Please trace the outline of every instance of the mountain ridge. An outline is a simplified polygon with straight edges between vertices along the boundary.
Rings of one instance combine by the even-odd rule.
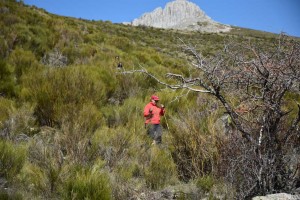
[[[146,26],[158,28],[169,29],[188,30],[204,32],[227,32],[231,30],[230,26],[219,23],[213,20],[201,10],[199,6],[194,3],[187,0],[176,0],[167,3],[164,8],[159,7],[155,9],[151,12],[144,13],[141,17],[134,19],[131,23],[131,25],[136,26]]]

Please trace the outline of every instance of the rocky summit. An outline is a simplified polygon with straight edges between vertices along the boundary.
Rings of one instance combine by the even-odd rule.
[[[160,28],[168,29],[189,30],[205,32],[226,32],[231,30],[230,26],[228,25],[221,24],[213,20],[208,16],[195,4],[186,0],[176,0],[166,4],[165,8],[158,7],[153,12],[143,14],[140,18],[134,19],[131,24],[134,26],[140,26],[138,25]]]

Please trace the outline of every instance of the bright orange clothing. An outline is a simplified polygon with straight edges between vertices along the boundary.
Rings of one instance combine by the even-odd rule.
[[[163,116],[165,112],[165,109],[159,107],[152,102],[151,102],[147,104],[144,109],[145,124],[149,124],[147,123],[154,124],[160,124],[160,116]],[[150,109],[152,109],[152,112],[150,112]]]

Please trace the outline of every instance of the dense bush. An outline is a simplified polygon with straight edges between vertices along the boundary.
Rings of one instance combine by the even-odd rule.
[[[27,140],[27,137],[30,136],[34,135],[38,130],[35,119],[33,115],[33,107],[28,104],[23,104],[22,106],[18,107],[14,104],[7,104],[7,107],[8,106],[5,111],[7,116],[6,119],[3,124],[4,132],[6,137],[11,139],[14,140]]]
[[[4,127],[5,121],[7,121],[9,118],[10,114],[10,110],[15,106],[15,102],[11,100],[6,98],[0,97],[0,123],[1,121],[0,125],[0,129],[2,129]]]
[[[19,145],[19,146],[7,141],[1,139],[0,142],[0,177],[4,176],[6,178],[10,180],[11,180],[16,177],[17,173],[18,175],[23,166],[26,159],[26,148],[23,146]]]
[[[50,126],[61,125],[63,121],[67,120],[70,121],[74,121],[84,104],[93,104],[97,107],[102,105],[108,100],[106,100],[114,86],[114,82],[110,74],[99,72],[97,68],[89,67],[85,68],[75,68],[53,69],[45,69],[45,72],[37,73],[33,76],[24,78],[23,98],[28,99],[33,103],[36,103],[35,114],[39,123],[42,125],[46,125]],[[108,81],[109,78],[112,81]]]
[[[0,38],[0,57],[1,59],[6,57],[8,54],[8,46],[7,42],[4,38]]]
[[[29,70],[33,70],[35,71],[38,67],[39,66],[34,54],[30,51],[26,51],[22,49],[17,48],[12,52],[11,53],[9,57],[9,63],[14,69],[14,73],[17,80],[17,83],[20,83],[21,76],[29,72]]]
[[[108,200],[112,199],[112,197],[110,185],[107,175],[96,170],[86,169],[88,170],[82,169],[82,170],[78,170],[75,174],[68,179],[64,187],[63,194],[64,199],[77,199],[79,200],[84,199],[97,200],[99,199]]]
[[[155,147],[150,150],[152,150],[151,155],[151,159],[149,165],[146,169],[145,176],[146,183],[148,187],[155,190],[160,189],[168,185],[171,185],[176,183],[177,179],[176,166],[174,162],[173,161],[172,157],[168,152]]]
[[[50,183],[47,177],[46,171],[45,171],[40,167],[34,164],[32,164],[28,162],[26,162],[21,171],[19,176],[18,177],[19,182],[22,184],[23,188],[20,188],[20,191],[24,190],[28,193],[29,193],[31,197],[35,196],[39,196],[42,192],[43,193],[45,197],[49,197],[51,195],[50,188]],[[51,182],[56,184],[58,183],[56,182]]]
[[[214,107],[216,105],[212,102],[210,102],[200,96],[196,105],[197,110],[193,109],[180,110],[180,115],[177,117],[174,116],[170,122],[172,135],[171,142],[174,149],[173,152],[173,156],[181,178],[186,181],[212,173],[214,168],[217,163],[219,151],[218,150],[220,144],[219,137],[219,133],[215,133],[215,122],[218,116]]]
[[[0,92],[1,96],[7,95],[9,97],[14,96],[16,91],[15,90],[15,84],[13,72],[12,66],[11,68],[6,62],[1,59],[0,60]]]

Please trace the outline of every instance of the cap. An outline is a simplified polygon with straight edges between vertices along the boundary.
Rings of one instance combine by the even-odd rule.
[[[159,101],[159,97],[154,95],[152,95],[151,98],[152,100]]]

